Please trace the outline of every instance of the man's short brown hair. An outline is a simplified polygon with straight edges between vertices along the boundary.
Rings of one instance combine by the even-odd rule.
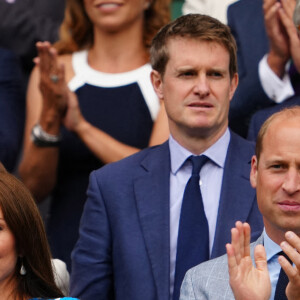
[[[214,42],[219,44],[225,47],[229,54],[230,58],[229,69],[231,79],[237,71],[237,62],[236,49],[237,49],[235,40],[230,31],[229,27],[225,25],[216,19],[206,15],[196,14],[189,14],[180,17],[165,26],[157,33],[152,42],[150,50],[150,59],[152,68],[160,73],[162,77],[163,77],[167,63],[169,59],[169,56],[167,44],[170,39],[181,38],[194,38],[201,41]]]

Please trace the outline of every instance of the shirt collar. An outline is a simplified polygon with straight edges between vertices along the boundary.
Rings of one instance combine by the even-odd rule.
[[[266,252],[267,257],[267,261],[268,261],[274,257],[275,255],[279,255],[277,254],[282,251],[281,247],[276,243],[272,240],[270,238],[267,234],[264,228],[263,235],[264,245]]]
[[[201,154],[205,154],[208,158],[221,168],[224,168],[227,151],[229,145],[230,139],[230,132],[228,128],[227,128],[224,134],[218,139],[216,143],[215,143]],[[181,167],[189,156],[195,155],[183,147],[170,135],[169,142],[170,153],[171,161],[171,173],[176,174]]]

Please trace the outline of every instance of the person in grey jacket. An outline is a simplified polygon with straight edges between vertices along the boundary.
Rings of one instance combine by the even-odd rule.
[[[237,222],[236,227],[231,230],[232,242],[226,245],[227,255],[206,262],[195,267],[187,272],[181,288],[180,300],[219,299],[234,299],[238,300],[253,299],[257,300],[264,299],[300,299],[300,205],[300,160],[299,156],[300,146],[299,136],[300,128],[300,107],[294,107],[286,109],[271,116],[263,125],[259,134],[256,147],[256,156],[252,157],[250,179],[252,186],[256,189],[258,206],[263,216],[265,229],[263,233],[255,242],[250,245],[250,226],[246,223]],[[289,259],[294,263],[293,267],[282,254],[286,254]],[[285,285],[281,282],[286,273],[287,279]]]

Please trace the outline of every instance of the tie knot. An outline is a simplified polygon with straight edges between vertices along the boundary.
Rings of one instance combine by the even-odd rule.
[[[199,176],[200,171],[203,165],[208,161],[208,157],[204,155],[200,155],[202,156],[190,156],[189,159],[192,163],[192,175],[196,175]]]
[[[291,265],[292,263],[292,262],[290,258],[289,258],[285,252],[281,251],[279,253],[278,251],[278,256],[282,255],[283,256],[288,260]]]

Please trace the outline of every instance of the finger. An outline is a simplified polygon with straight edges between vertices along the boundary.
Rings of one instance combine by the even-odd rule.
[[[237,262],[233,245],[228,243],[229,244],[226,244],[227,259],[228,265],[228,270],[230,277],[235,277],[235,276],[237,273]]]
[[[293,248],[297,249],[298,252],[300,252],[300,237],[295,234],[295,233],[291,231],[287,231],[289,232],[286,232],[285,237],[287,241]]]
[[[57,74],[57,64],[58,66],[57,59],[57,53],[55,49],[53,48],[49,42],[44,42],[43,45],[41,54],[43,54],[40,57],[41,61],[40,63],[42,67],[41,71],[45,73],[46,75],[53,74]]]
[[[266,29],[268,36],[275,36],[279,34],[280,32],[280,26],[278,14],[278,10],[281,6],[279,2],[276,2],[276,3],[269,8],[269,9],[264,12],[264,20]]]
[[[250,256],[250,248],[251,232],[250,226],[247,222],[243,223],[244,235],[244,256]]]
[[[296,5],[296,1],[294,0],[282,0],[281,2],[283,10],[284,10],[288,17],[292,19],[293,17],[294,12]]]
[[[245,245],[244,232],[243,223],[239,221],[236,222],[236,227],[238,231],[239,237],[239,246],[241,258],[244,257],[244,243]]]
[[[264,13],[265,13],[270,10],[270,8],[278,1],[274,0],[264,0],[263,3],[263,7]]]
[[[277,16],[277,12],[280,7],[281,7],[281,3],[276,1],[271,1],[273,2],[268,4],[270,5],[266,6],[264,4],[263,10],[264,8],[264,19],[266,20],[270,20]]]
[[[254,256],[256,267],[259,270],[263,271],[267,271],[267,260],[266,253],[265,249],[263,245],[257,245],[254,250]]]
[[[279,263],[284,271],[288,277],[290,282],[293,283],[299,282],[300,279],[299,274],[297,269],[292,266],[289,262],[284,256],[280,255],[278,258]]]
[[[48,42],[37,42],[36,47],[37,45],[38,55],[40,59],[40,69],[42,72],[45,71],[47,72],[47,66],[48,50],[50,46],[50,43]]]
[[[300,71],[300,51],[299,53],[300,45],[300,41],[298,32],[298,28],[295,26],[294,21],[293,19],[288,17],[284,10],[279,10],[279,15],[282,23],[285,28],[288,38],[288,40],[290,51],[291,56],[293,60],[293,62],[297,70]]]
[[[283,241],[280,245],[282,249],[300,271],[300,255],[298,251],[299,247],[299,237],[294,234],[295,233],[289,232],[287,233],[286,234],[287,242]]]
[[[231,242],[237,262],[237,264],[239,264],[241,259],[240,246],[239,233],[237,228],[232,228],[231,231],[231,238],[232,236]]]
[[[299,43],[299,39],[296,27],[295,26],[292,18],[288,16],[284,9],[279,9],[279,11],[278,11],[280,19],[289,37],[290,41],[290,42],[294,42]]]

